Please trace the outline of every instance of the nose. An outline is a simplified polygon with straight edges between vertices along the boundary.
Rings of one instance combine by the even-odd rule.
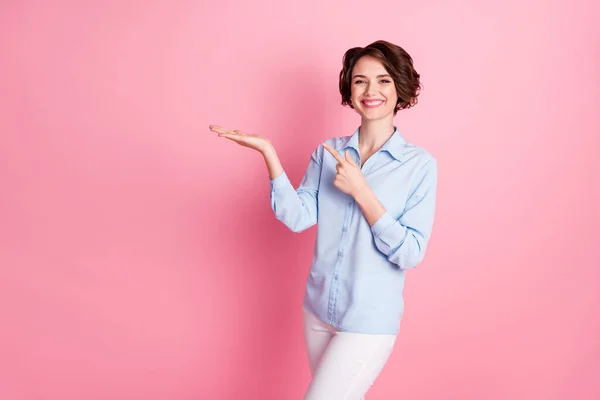
[[[367,96],[374,95],[376,92],[376,84],[371,82],[369,83],[368,83],[366,88],[365,95],[369,95]]]

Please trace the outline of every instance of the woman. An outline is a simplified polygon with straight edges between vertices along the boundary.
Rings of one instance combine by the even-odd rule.
[[[411,56],[400,47],[385,41],[377,41],[364,48],[352,48],[345,53],[339,82],[342,104],[350,106],[361,116],[361,124],[351,136],[332,138],[319,145],[312,155],[306,172],[297,190],[292,186],[269,140],[261,136],[215,126],[209,128],[220,136],[260,152],[265,159],[271,182],[271,204],[276,217],[294,232],[300,232],[319,222],[312,266],[307,280],[304,301],[305,338],[312,379],[304,399],[362,399],[388,360],[399,331],[404,305],[402,294],[406,270],[415,267],[423,259],[433,226],[437,179],[437,161],[424,149],[406,142],[392,120],[398,111],[416,105],[420,87],[420,75],[415,71]]]

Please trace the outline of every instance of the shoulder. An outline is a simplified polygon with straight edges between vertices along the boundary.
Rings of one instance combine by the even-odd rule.
[[[410,143],[403,144],[404,145],[401,157],[403,162],[409,162],[415,165],[417,170],[424,168],[437,168],[437,160],[431,152],[424,148],[420,146]]]

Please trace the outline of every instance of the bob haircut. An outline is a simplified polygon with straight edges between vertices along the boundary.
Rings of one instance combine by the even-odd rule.
[[[400,110],[409,108],[417,104],[417,98],[421,89],[420,76],[414,68],[411,56],[401,47],[386,41],[380,40],[370,44],[364,48],[356,47],[347,50],[343,57],[343,67],[339,76],[339,89],[342,99],[341,104],[354,108],[351,102],[352,71],[358,60],[364,56],[368,56],[379,60],[393,79],[398,97],[394,112],[394,116]]]

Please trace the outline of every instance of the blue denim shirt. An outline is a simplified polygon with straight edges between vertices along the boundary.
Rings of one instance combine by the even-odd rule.
[[[403,291],[405,271],[418,265],[423,259],[433,226],[437,179],[437,161],[428,151],[407,142],[396,128],[394,133],[381,149],[371,156],[361,168],[370,188],[385,208],[387,212],[371,226],[352,197],[342,192],[333,185],[338,161],[321,145],[313,152],[308,167],[299,187],[294,189],[285,172],[271,181],[271,204],[276,217],[294,232],[300,232],[318,223],[312,265],[306,283],[304,306],[321,320],[332,325],[341,331],[374,334],[398,334],[404,308]],[[348,148],[354,160],[360,166],[359,140],[359,127],[352,136],[336,137],[325,141],[343,155]]]

